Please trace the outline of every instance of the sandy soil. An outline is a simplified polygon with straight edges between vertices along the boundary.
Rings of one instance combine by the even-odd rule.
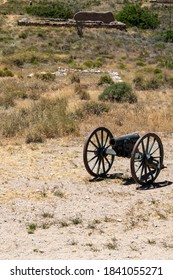
[[[172,135],[162,136],[165,152],[165,163],[167,169],[162,170],[155,185],[149,188],[142,188],[134,183],[131,179],[128,159],[117,159],[110,171],[111,178],[98,181],[91,180],[83,165],[82,154],[84,138],[50,140],[43,144],[7,144],[4,140],[0,146],[0,226],[0,259],[173,259],[173,169],[172,160],[173,148]]]

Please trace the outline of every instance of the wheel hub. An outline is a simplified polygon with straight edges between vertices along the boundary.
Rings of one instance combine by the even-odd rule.
[[[105,151],[107,150],[103,147],[99,147],[95,152],[95,156],[96,155],[101,158],[104,158],[106,155]]]

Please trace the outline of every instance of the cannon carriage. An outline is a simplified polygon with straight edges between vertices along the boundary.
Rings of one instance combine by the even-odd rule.
[[[114,137],[108,128],[102,127],[98,127],[91,132],[87,138],[84,145],[83,154],[83,159],[85,167],[89,174],[95,177],[105,177],[108,173],[112,166],[115,158],[122,157],[126,158],[130,158],[130,166],[132,177],[136,183],[141,185],[150,184],[154,182],[158,176],[160,172],[164,167],[163,162],[164,153],[162,141],[157,134],[151,132],[145,134],[141,136],[137,133],[130,134],[118,137]]]

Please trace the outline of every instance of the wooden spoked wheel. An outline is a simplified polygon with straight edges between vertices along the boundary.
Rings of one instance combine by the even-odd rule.
[[[154,133],[148,133],[143,136],[139,138],[134,147],[132,151],[131,158],[131,171],[133,179],[138,183],[142,185],[149,184],[150,184],[155,181],[155,180],[159,174],[163,166],[163,157],[164,155],[163,146],[159,136]]]
[[[110,169],[112,165],[114,160],[115,152],[111,149],[109,149],[110,145],[110,139],[114,137],[113,136],[112,134],[107,128],[103,127],[99,127],[92,131],[86,140],[83,151],[83,158],[85,167],[89,174],[95,177],[101,177],[106,175]]]

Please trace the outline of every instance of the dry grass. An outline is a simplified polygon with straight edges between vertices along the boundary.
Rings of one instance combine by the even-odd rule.
[[[40,98],[44,96],[49,99],[60,98],[65,98],[68,103],[68,110],[74,113],[79,109],[83,109],[84,104],[88,102],[86,99],[97,102],[99,94],[106,88],[107,84],[99,84],[102,74],[69,74],[48,80],[51,77],[47,75],[45,80],[42,79],[46,76],[37,74],[43,71],[50,73],[56,71],[58,67],[84,69],[88,67],[95,67],[95,62],[100,62],[96,66],[104,70],[109,70],[118,71],[123,81],[130,83],[138,97],[138,102],[135,104],[106,104],[110,108],[108,112],[98,116],[88,111],[85,112],[86,118],[82,119],[79,125],[81,135],[85,135],[95,127],[103,125],[109,128],[114,134],[123,134],[134,131],[158,131],[173,132],[172,117],[172,109],[173,97],[172,86],[173,82],[172,63],[172,45],[159,42],[154,39],[154,32],[148,31],[143,32],[136,29],[130,29],[127,33],[115,30],[97,29],[85,29],[83,39],[79,38],[75,29],[71,28],[67,29],[42,28],[38,27],[18,27],[16,24],[17,17],[9,15],[5,16],[1,15],[0,26],[0,43],[1,51],[0,55],[1,69],[7,68],[14,74],[13,78],[0,77],[0,114],[2,117],[0,137],[18,135],[25,135],[22,131],[23,123],[18,128],[21,115],[21,109],[32,111],[31,106],[38,103]],[[114,1],[102,1],[94,7],[94,0],[92,4],[92,9],[101,10],[107,9],[115,12],[121,5],[117,6]],[[135,86],[134,79],[140,76],[146,82],[148,89],[144,91],[139,91]],[[31,121],[26,127],[33,131],[35,136],[37,136],[40,125],[37,125]],[[154,90],[152,88],[154,81],[159,78],[159,87]],[[35,73],[36,77],[29,79],[26,78],[29,73]],[[53,121],[51,125],[57,127]],[[109,48],[106,46],[109,41]],[[46,135],[56,135],[52,133]],[[88,65],[89,60],[92,64]],[[6,20],[8,16],[10,21]],[[10,118],[10,124],[7,122]],[[152,77],[152,81],[148,80]]]
[[[84,77],[80,74],[81,82],[77,84],[82,88],[87,88],[87,92],[90,96],[90,101],[81,100],[81,95],[76,93],[76,88],[74,82],[72,84],[69,76],[61,78],[61,88],[59,82],[57,85],[58,77],[53,82],[36,79],[26,79],[22,80],[17,78],[8,78],[0,80],[1,86],[0,92],[1,118],[1,136],[10,136],[25,134],[21,131],[28,129],[34,133],[36,140],[42,130],[40,127],[38,114],[34,120],[27,114],[35,112],[34,108],[38,107],[43,96],[46,98],[47,105],[57,98],[60,100],[65,98],[68,102],[68,110],[75,115],[79,111],[82,119],[78,120],[81,135],[86,136],[86,132],[89,132],[97,126],[104,126],[109,128],[115,135],[119,135],[136,131],[141,133],[145,131],[166,132],[173,132],[173,126],[172,122],[173,114],[172,110],[173,96],[172,90],[142,91],[136,91],[138,102],[134,104],[123,103],[123,104],[104,102],[98,104],[98,97],[105,87],[104,85],[98,87],[97,84],[100,78],[96,74],[92,74],[92,84],[88,85],[91,78],[91,74]],[[58,122],[55,114],[59,109],[55,106],[51,121],[47,127],[49,126],[49,132],[45,131],[41,134],[47,137],[51,137],[63,135],[63,133],[55,133],[50,131],[61,131],[57,127]],[[69,128],[71,126],[69,121]],[[64,122],[64,127],[66,126]]]

